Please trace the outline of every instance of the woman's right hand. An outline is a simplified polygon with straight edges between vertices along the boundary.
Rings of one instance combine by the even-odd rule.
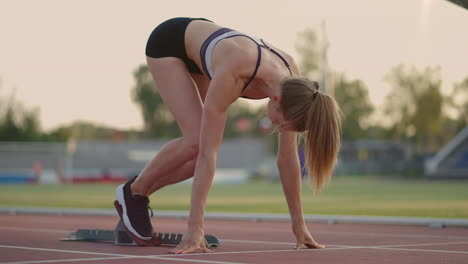
[[[182,241],[181,242],[177,247],[170,251],[169,252],[173,254],[182,254],[191,253],[195,251],[200,250],[205,253],[209,253],[213,252],[213,251],[207,248],[206,245],[203,231],[191,231],[193,232],[188,231],[183,237]]]
[[[316,242],[310,234],[306,226],[304,225],[302,226],[293,228],[293,233],[295,234],[296,238],[296,249],[299,249],[304,247],[309,248],[322,249],[326,247]]]

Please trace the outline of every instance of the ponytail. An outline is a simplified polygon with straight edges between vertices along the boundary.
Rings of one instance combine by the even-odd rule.
[[[285,119],[292,122],[296,131],[304,132],[305,164],[309,175],[311,186],[317,194],[322,188],[331,178],[341,144],[341,125],[340,110],[335,100],[330,96],[319,91],[317,83],[304,78],[291,78],[282,82],[282,93],[281,106]]]
[[[334,166],[336,162],[341,142],[341,125],[339,109],[334,99],[327,95],[317,91],[317,96],[306,114],[305,149],[306,165],[309,175],[311,183],[318,194],[326,182],[328,182],[332,175]]]

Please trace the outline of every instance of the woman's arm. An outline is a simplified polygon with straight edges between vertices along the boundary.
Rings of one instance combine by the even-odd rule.
[[[298,154],[297,143],[297,133],[290,131],[281,131],[278,136],[279,144],[277,162],[277,164],[283,189],[287,202],[291,218],[293,228],[295,227],[304,225],[304,220],[301,202],[301,172]]]
[[[279,139],[279,145],[277,163],[284,192],[287,202],[291,218],[293,232],[296,237],[296,248],[298,249],[304,246],[304,245],[309,248],[323,248],[324,246],[320,245],[313,239],[308,230],[305,223],[302,209],[301,196],[301,172],[297,146],[297,133],[290,131],[280,131],[278,141]]]
[[[203,111],[200,134],[199,149],[192,187],[190,213],[188,224],[188,231],[182,242],[177,248],[172,251],[175,253],[188,253],[198,249],[209,252],[204,243],[204,233],[203,229],[204,223],[204,214],[206,202],[213,179],[216,166],[217,152],[222,140],[227,114],[227,109],[230,104],[238,98],[242,89],[241,82],[237,81],[229,70],[224,73],[220,72],[212,79],[206,96]]]
[[[209,190],[211,186],[215,171],[216,166],[217,152],[223,136],[223,133],[226,120],[226,111],[218,109],[212,106],[204,107],[200,136],[199,151],[195,170],[192,187],[191,201],[189,222],[188,223],[189,232],[203,232],[203,222],[205,206]]]

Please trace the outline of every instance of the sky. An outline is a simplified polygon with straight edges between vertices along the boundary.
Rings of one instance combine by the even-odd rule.
[[[448,94],[454,82],[460,82],[468,76],[468,11],[445,0],[291,0],[287,1],[265,0],[239,0],[233,1],[211,0],[184,1],[172,0],[161,1],[71,0],[0,0],[0,100],[0,104],[12,95],[27,108],[39,110],[42,128],[48,130],[79,120],[85,120],[122,129],[142,128],[143,122],[137,105],[132,101],[130,92],[134,84],[132,73],[139,65],[146,62],[144,52],[147,39],[153,28],[165,20],[176,16],[205,17],[217,23],[264,39],[290,54],[298,61],[299,57],[295,49],[297,34],[307,28],[316,29],[319,33],[322,21],[326,21],[326,32],[329,43],[328,56],[329,67],[336,71],[344,72],[349,79],[361,79],[368,87],[371,100],[379,108],[390,88],[382,79],[397,64],[413,65],[419,68],[440,66],[443,80],[443,92]]]

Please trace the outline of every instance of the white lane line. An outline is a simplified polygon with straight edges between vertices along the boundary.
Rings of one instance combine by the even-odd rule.
[[[454,242],[452,243],[440,243],[422,244],[394,245],[372,246],[356,246],[334,245],[338,248],[329,248],[327,247],[323,249],[319,249],[319,251],[324,250],[332,250],[355,249],[390,249],[403,246],[427,246],[438,245],[461,244],[468,244],[468,242]],[[299,249],[280,249],[278,250],[266,250],[246,251],[242,251],[220,252],[208,253],[208,255],[222,255],[232,254],[255,253],[264,253],[287,252],[295,252]],[[199,255],[207,255],[207,253],[191,253],[190,256]],[[165,257],[180,256],[176,255],[170,254],[172,255],[157,255],[155,256]],[[302,248],[298,250],[304,251],[305,250],[309,250],[313,251],[314,249]],[[457,253],[460,251],[445,251],[448,253],[452,252]],[[418,251],[418,249],[408,249],[411,250]],[[262,241],[254,241],[257,242],[264,242]],[[332,246],[330,245],[324,245],[327,246]],[[244,240],[240,242],[245,242]]]
[[[21,231],[36,232],[40,232],[57,233],[67,233],[72,232],[67,230],[49,229],[29,228],[11,227],[6,227],[2,226],[0,229],[6,230]]]
[[[211,255],[220,255],[239,254],[260,253],[268,253],[283,252],[287,252],[308,251],[316,251],[313,249],[308,249],[303,248],[299,249],[289,249],[269,250],[264,250],[244,251],[237,251],[223,252],[203,253],[191,253],[184,256],[199,256],[206,255],[204,256]],[[369,248],[367,247],[351,247],[347,248],[335,248],[315,249],[319,251],[322,250],[331,250],[340,249]],[[172,256],[180,256],[182,255],[177,255],[171,254],[169,255],[154,255],[154,257],[165,257],[172,258]]]
[[[134,257],[112,257],[94,258],[90,258],[68,259],[53,260],[31,261],[9,262],[0,262],[0,264],[32,264],[51,263],[74,262],[94,261],[105,260],[113,260],[137,258],[141,258],[159,260],[157,259],[173,261],[196,262],[206,263],[221,264],[245,264],[247,263],[231,262],[216,261],[202,260],[183,259],[177,258],[169,258],[149,256],[145,256],[139,257],[140,256],[136,256]]]
[[[118,254],[106,253],[92,252],[84,251],[64,250],[57,249],[43,248],[30,247],[14,246],[4,245],[0,245],[0,248],[22,249],[30,250],[45,251],[55,252],[70,253],[86,254],[95,255],[105,255],[109,256],[126,257],[137,257],[139,256],[131,255]]]
[[[152,257],[153,259],[170,260],[180,261],[189,262],[207,263],[220,264],[246,264],[248,263],[233,262],[215,261],[204,260],[188,259],[181,258],[157,257]],[[205,256],[208,256],[209,254],[210,253],[205,253]],[[186,256],[190,257],[192,254]]]
[[[463,241],[459,242],[444,242],[436,243],[414,244],[401,244],[391,245],[369,246],[356,246],[342,245],[326,244],[325,246],[329,247],[330,246],[334,247],[347,248],[353,248],[357,247],[362,248],[369,247],[367,248],[380,247],[394,247],[415,246],[426,246],[441,245],[445,245],[468,244],[468,241]],[[290,245],[295,245],[295,243],[281,242],[260,241],[246,240],[236,240],[224,239],[220,241],[223,242],[244,243],[266,244]]]
[[[421,252],[425,252],[444,253],[449,253],[464,254],[468,254],[468,251],[457,251],[439,250],[434,250],[416,249],[409,249],[399,248],[381,247],[373,247],[370,249],[374,249],[393,250],[408,251]]]
[[[242,243],[246,243],[261,244],[265,244],[284,245],[290,245],[294,246],[296,245],[295,243],[287,242],[282,242],[264,241],[245,240],[244,240],[222,239],[220,242],[225,242]],[[328,244],[324,246],[341,247],[352,247],[354,246],[340,245],[336,245]]]
[[[164,258],[167,256],[175,256],[174,254],[170,255],[162,255],[146,256],[130,255],[120,254],[104,253],[94,252],[82,251],[64,250],[44,248],[23,247],[17,246],[0,245],[0,248],[24,249],[29,250],[48,251],[53,252],[72,253],[85,254],[98,255],[102,255],[113,256],[123,258],[134,258],[157,259],[162,259],[176,261],[199,262],[211,263],[224,264],[246,264],[244,263],[225,262],[219,261],[207,261],[191,260],[175,258]],[[45,263],[47,262],[42,262]],[[0,263],[1,264],[5,263]]]
[[[315,231],[311,233],[323,234],[327,234],[348,235],[355,235],[366,236],[387,237],[392,237],[413,238],[434,238],[455,239],[466,239],[466,236],[462,236],[442,235],[431,235],[409,234],[400,234],[378,233],[367,233],[369,232],[363,233],[356,232],[338,231]]]
[[[88,258],[68,259],[63,259],[49,260],[29,261],[9,262],[0,262],[0,264],[26,264],[51,263],[72,262],[76,262],[102,260],[122,259],[134,258],[132,257],[104,257],[100,258]]]
[[[243,240],[225,239],[221,239],[220,241],[221,243],[224,242],[242,243],[248,243],[265,244],[269,244],[286,245],[295,245],[295,243],[287,242],[281,242],[265,241],[261,241],[247,240]]]
[[[389,237],[404,237],[425,238],[439,238],[462,239],[466,239],[466,236],[442,235],[433,235],[411,234],[404,234],[386,233],[364,232],[360,232],[338,231],[313,231],[312,234],[331,234],[344,235],[348,235],[355,236],[353,235],[366,236],[371,236],[371,237],[375,236],[382,237],[382,236]],[[290,229],[287,228],[283,229],[265,227],[260,230],[267,232],[272,233],[270,232],[279,233],[291,233]],[[223,227],[218,230],[238,230],[238,228],[230,227]],[[255,227],[243,227],[244,230],[251,229],[257,231],[260,229],[254,226]],[[214,230],[219,228],[210,228]]]
[[[451,245],[464,244],[468,244],[468,241],[465,242],[454,242],[438,243],[434,243],[416,244],[409,244],[391,245],[372,246],[368,247],[370,248],[384,248],[403,247],[422,246],[436,246]]]
[[[312,249],[304,249],[296,250],[298,249],[280,250],[270,250],[248,251],[242,251],[226,252],[204,253],[192,253],[186,256],[190,256],[213,255],[245,254],[256,253],[254,254],[263,253],[275,253],[286,252],[309,251],[314,252],[319,251],[339,250],[354,249],[377,249],[396,250],[400,250],[420,252],[424,252],[447,253],[455,253],[468,254],[468,252],[460,251],[436,250],[412,249],[407,249],[387,247],[371,247],[365,246],[361,247],[357,246],[355,247],[328,248],[320,249],[316,250]],[[172,255],[159,255],[166,257],[170,260]]]

